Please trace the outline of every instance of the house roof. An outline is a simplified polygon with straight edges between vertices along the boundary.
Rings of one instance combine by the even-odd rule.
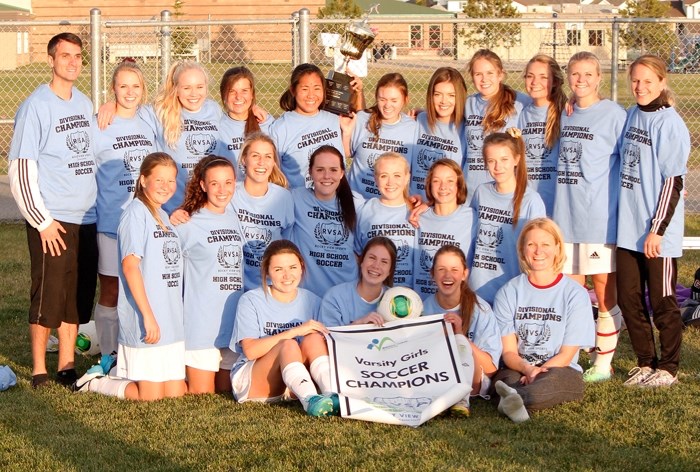
[[[4,13],[13,12],[31,13],[30,9],[23,8],[16,6],[3,3],[0,3],[0,12]]]
[[[374,5],[379,3],[378,16],[432,16],[455,17],[455,13],[451,12],[442,11],[435,9],[395,0],[355,0],[355,2],[364,12]]]

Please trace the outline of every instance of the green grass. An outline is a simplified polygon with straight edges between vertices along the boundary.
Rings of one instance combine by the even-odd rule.
[[[229,396],[209,395],[144,404],[88,394],[73,394],[56,385],[36,392],[30,388],[30,358],[26,316],[29,275],[24,227],[18,224],[0,224],[0,294],[0,364],[9,364],[18,376],[19,385],[0,394],[0,471],[59,470],[63,471],[112,470],[166,471],[311,470],[445,470],[534,471],[581,470],[694,471],[700,469],[700,457],[696,450],[700,409],[696,408],[700,392],[700,331],[687,331],[684,336],[680,385],[667,390],[645,391],[621,387],[627,371],[635,365],[626,333],[622,336],[615,364],[617,372],[612,382],[587,387],[585,401],[534,414],[531,421],[518,426],[498,415],[494,407],[484,401],[474,401],[472,418],[437,418],[416,429],[332,418],[318,419],[307,417],[298,405],[237,405]],[[689,284],[700,261],[700,256],[690,252],[680,262],[682,283]],[[689,220],[689,232],[700,230],[700,217]],[[78,358],[78,371],[83,372],[90,364],[90,359]],[[56,355],[48,355],[50,371],[56,368]]]

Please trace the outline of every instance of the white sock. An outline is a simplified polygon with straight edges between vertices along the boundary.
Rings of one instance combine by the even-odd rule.
[[[309,371],[312,378],[319,388],[322,394],[333,393],[330,371],[329,355],[323,355],[318,357],[310,364]]]
[[[302,403],[305,411],[308,407],[308,397],[318,394],[314,383],[309,373],[304,365],[300,362],[293,362],[285,366],[282,372],[282,379],[287,386],[297,397]]]
[[[90,380],[88,387],[88,391],[98,393],[109,396],[113,396],[121,399],[125,399],[125,391],[128,385],[133,381],[122,379],[116,379],[106,376],[104,377],[97,378]]]
[[[464,377],[463,381],[468,387],[468,392],[465,398],[469,401],[470,391],[471,393],[475,367],[473,354],[471,346],[465,336],[461,334],[456,334],[455,339],[457,346],[460,360],[462,367],[462,373]]]
[[[621,311],[616,304],[609,312],[599,312],[596,324],[596,342],[594,362],[594,366],[598,372],[609,372],[611,364],[617,346],[621,326],[622,316]]]
[[[117,307],[106,307],[97,303],[94,312],[95,325],[100,346],[101,354],[110,354],[117,351],[118,343],[118,335],[119,329]]]
[[[509,417],[514,422],[519,423],[529,420],[529,415],[526,409],[522,398],[514,388],[510,387],[500,380],[495,383],[495,388],[500,397],[500,400],[497,408],[499,412]]]

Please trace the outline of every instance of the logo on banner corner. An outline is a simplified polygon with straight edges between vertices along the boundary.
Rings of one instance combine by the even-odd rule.
[[[368,344],[367,349],[369,350],[376,349],[377,351],[381,351],[384,347],[387,342],[391,342],[393,346],[397,343],[394,340],[389,337],[384,337],[380,340],[376,338],[372,340],[370,344]]]

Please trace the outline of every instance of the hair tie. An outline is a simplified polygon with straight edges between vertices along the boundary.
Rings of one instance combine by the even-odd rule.
[[[522,137],[522,133],[520,129],[515,127],[511,127],[506,130],[506,133],[512,137],[513,138],[518,139]]]

